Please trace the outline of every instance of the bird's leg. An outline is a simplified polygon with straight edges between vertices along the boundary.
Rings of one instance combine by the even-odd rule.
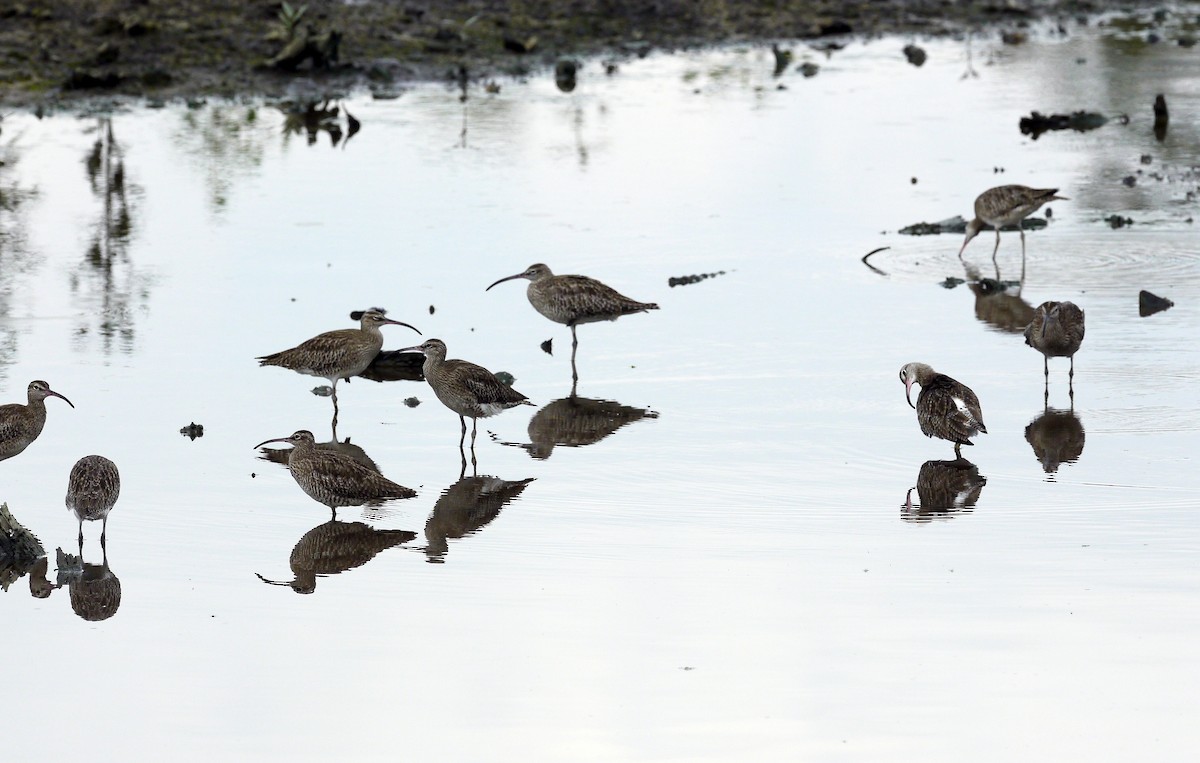
[[[475,444],[477,432],[477,419],[473,417],[472,436],[470,449],[471,455],[471,462],[473,470],[477,468],[477,462],[475,450]]]
[[[1023,228],[1023,220],[1018,221],[1018,226],[1020,237],[1022,253],[1022,259],[1024,262],[1025,254],[1025,236]]]
[[[106,532],[107,514],[102,521],[102,532],[100,538],[101,549],[105,549],[106,545]]]
[[[573,324],[571,327],[572,333],[572,348],[571,363],[573,384],[578,382],[578,377],[576,363],[576,353],[578,342],[576,332],[576,328]]]
[[[996,240],[992,257],[995,265],[996,259],[1000,242],[1000,229],[998,225],[995,230],[996,230]]]
[[[332,385],[332,397],[334,412],[332,422],[332,426],[334,433],[334,439],[336,439],[336,428],[338,420],[339,410],[336,389],[337,379],[335,378]]]
[[[459,442],[460,451],[464,450],[465,437],[466,433],[465,418],[460,415],[460,423],[461,427],[460,438],[460,444]]]
[[[956,459],[962,459],[961,452],[961,443],[955,442],[955,449]]]
[[[1070,363],[1069,378],[1072,382],[1074,373],[1073,368],[1073,355],[1070,359]]]
[[[83,535],[82,530],[82,519],[79,522],[78,540],[79,552],[80,557],[82,558]]]

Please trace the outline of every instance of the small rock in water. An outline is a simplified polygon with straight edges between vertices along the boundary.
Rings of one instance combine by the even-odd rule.
[[[435,313],[435,306],[430,304],[429,309],[429,314],[432,315]]]
[[[1152,163],[1152,155],[1148,154],[1142,154],[1140,157],[1140,163],[1144,165],[1148,165]]]
[[[908,62],[916,67],[920,67],[926,62],[927,56],[926,51],[922,48],[913,44],[909,44],[903,48],[903,52]]]
[[[511,373],[504,371],[500,371],[495,374],[495,379],[506,386],[512,386],[515,382],[515,378]]]
[[[1104,219],[1113,229],[1117,229],[1128,226],[1133,225],[1133,219],[1114,214]]]
[[[419,399],[415,397],[410,397],[403,400],[404,404],[408,407],[413,408],[417,407],[420,403]]]
[[[1123,178],[1122,183],[1127,187],[1134,187],[1137,183],[1137,178],[1131,175]]]
[[[914,176],[910,179],[910,183],[914,185],[918,184],[918,178]]]
[[[1173,301],[1153,294],[1145,290],[1139,291],[1139,316],[1144,317],[1166,310],[1174,305]]]
[[[540,348],[547,354],[553,355],[552,346],[552,338],[546,340],[540,344]]]
[[[180,429],[180,434],[188,437],[194,441],[197,437],[202,437],[204,433],[204,429],[203,425],[192,422],[190,424]]]
[[[323,385],[313,388],[312,393],[317,396],[331,396],[333,393],[333,388],[328,385]]]
[[[806,78],[810,78],[816,75],[819,71],[819,65],[811,62],[804,62],[798,67],[798,71]]]

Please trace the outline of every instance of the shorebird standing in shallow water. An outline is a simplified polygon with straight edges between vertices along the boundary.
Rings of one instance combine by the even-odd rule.
[[[954,442],[956,457],[961,458],[961,445],[972,445],[970,438],[979,433],[988,433],[983,421],[979,400],[972,390],[951,377],[936,372],[928,364],[913,362],[902,367],[898,376],[906,388],[906,399],[917,412],[918,420],[922,433],[929,437],[936,437]],[[917,404],[913,405],[910,395],[911,387],[915,383],[921,386]]]
[[[1048,358],[1053,357],[1070,357],[1069,383],[1070,395],[1073,401],[1073,356],[1079,349],[1085,333],[1084,311],[1072,302],[1045,301],[1035,309],[1032,320],[1024,331],[1026,344],[1036,349],[1044,355],[1045,396],[1048,401]]]
[[[530,266],[523,272],[499,279],[488,287],[485,291],[502,282],[521,278],[529,280],[527,296],[532,306],[542,315],[555,322],[571,327],[573,341],[571,361],[573,381],[578,381],[575,360],[577,346],[576,325],[584,323],[615,320],[621,316],[658,309],[658,304],[639,302],[624,296],[605,284],[589,277],[578,275],[554,275],[548,266],[539,263]]]
[[[51,396],[62,399],[74,409],[73,403],[64,396],[50,389],[47,382],[40,380],[34,380],[27,386],[27,404],[9,404],[0,406],[0,460],[8,459],[23,452],[42,432],[46,419],[45,398]]]
[[[288,437],[271,439],[254,446],[258,448],[272,442],[284,442],[292,445],[288,461],[289,472],[304,492],[315,500],[331,508],[334,518],[338,507],[355,506],[392,499],[409,498],[416,495],[415,491],[394,482],[350,457],[331,450],[317,449],[313,434],[307,430],[299,430]]]
[[[499,381],[493,373],[482,367],[466,361],[446,358],[447,349],[445,343],[438,339],[430,339],[417,346],[406,348],[400,351],[418,351],[425,354],[423,372],[427,381],[440,401],[459,416],[461,425],[460,448],[462,453],[466,434],[465,416],[473,419],[471,446],[472,464],[475,464],[474,448],[477,431],[477,419],[493,416],[507,409],[520,405],[533,405],[524,395]]]
[[[1064,197],[1056,196],[1058,189],[1036,189],[1021,185],[1005,185],[988,189],[978,196],[974,203],[975,217],[967,224],[965,239],[959,252],[960,260],[968,243],[987,225],[994,226],[996,233],[996,242],[992,256],[995,261],[1000,241],[1000,229],[1005,226],[1017,224],[1020,234],[1023,259],[1025,254],[1025,238],[1022,221],[1046,203],[1055,200],[1068,200]]]
[[[82,526],[84,521],[102,520],[102,531],[100,537],[101,546],[105,547],[107,517],[119,496],[120,486],[120,479],[117,467],[111,460],[99,455],[89,455],[78,460],[73,467],[69,476],[68,487],[65,500],[67,508],[73,512],[79,523],[78,543],[82,546],[83,538]]]
[[[383,337],[380,328],[384,325],[401,325],[420,333],[415,327],[386,317],[382,309],[372,308],[362,312],[359,329],[343,329],[326,332],[305,341],[293,348],[257,358],[262,366],[280,366],[303,374],[327,379],[331,383],[334,408],[334,427],[336,431],[338,408],[336,385],[339,379],[347,379],[360,373],[368,367],[382,349]]]

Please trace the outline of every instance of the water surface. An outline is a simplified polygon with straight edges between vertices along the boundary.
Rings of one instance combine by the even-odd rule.
[[[74,552],[76,521],[62,506],[67,474],[77,457],[100,452],[120,465],[123,491],[108,527],[107,560],[122,597],[96,621],[62,589],[33,599],[24,577],[1,595],[9,684],[22,696],[6,713],[10,751],[118,760],[172,751],[177,760],[440,757],[452,760],[859,760],[1168,759],[1197,744],[1197,494],[1200,262],[1195,227],[1200,111],[1193,49],[1134,44],[1095,27],[1014,47],[975,40],[969,65],[962,42],[931,42],[925,67],[907,65],[898,38],[853,43],[831,56],[796,47],[821,73],[773,78],[770,50],[742,48],[625,60],[614,77],[590,61],[570,94],[544,76],[469,95],[431,84],[389,101],[345,100],[364,128],[347,142],[289,132],[273,106],[219,103],[90,114],[6,115],[0,142],[0,387],[12,402],[38,377],[72,399],[75,411],[52,399],[44,435],[19,457],[0,464],[0,496],[48,548]],[[415,532],[335,574],[309,572],[300,594],[259,580],[297,581],[293,549],[331,517],[252,445],[305,427],[330,440],[330,400],[308,392],[323,381],[257,365],[253,358],[349,323],[348,312],[373,305],[449,344],[450,355],[508,372],[535,404],[480,423],[477,478],[460,467],[458,420],[418,381],[343,383],[338,432],[419,497],[380,508],[339,510],[337,533]],[[662,310],[580,328],[578,406],[570,406],[569,330],[534,313],[517,282],[484,287],[535,262],[595,277]],[[978,192],[1006,181],[1063,189],[1048,229],[1028,233],[1023,282],[1018,236],[1005,233],[995,267],[986,233],[957,258],[960,236],[900,237],[901,226],[968,213]],[[976,470],[946,470],[953,447],[921,436],[896,374],[910,360],[927,362],[978,392],[990,432],[965,451]],[[1021,316],[1045,299],[1073,299],[1089,321],[1070,400],[1064,359],[1052,361],[1048,407],[1043,400],[1042,358],[1020,338]],[[1087,109],[1131,118],[1091,132],[1021,136],[1021,115]],[[612,417],[613,431],[595,439],[536,420],[546,405],[571,416]],[[1143,287],[1176,301],[1171,310],[1141,319],[1136,294]],[[1153,137],[1151,103],[1163,92],[1173,115],[1165,141]],[[99,528],[87,526],[84,561],[100,564]],[[407,328],[385,327],[391,349],[417,343]],[[670,277],[722,272],[697,284],[670,288]],[[194,442],[178,432],[191,421],[205,426]],[[1103,221],[1114,213],[1135,222],[1116,231]]]

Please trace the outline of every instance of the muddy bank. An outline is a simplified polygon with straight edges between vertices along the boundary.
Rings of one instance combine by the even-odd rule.
[[[985,28],[991,33],[1019,28],[1041,19],[1074,18],[1118,7],[1116,3],[1045,0],[987,0],[952,4],[943,0],[844,1],[814,0],[784,4],[762,0],[731,2],[720,0],[412,0],[408,2],[365,0],[296,2],[289,6],[273,0],[13,0],[0,7],[0,99],[10,107],[110,95],[158,98],[339,93],[366,87],[384,95],[406,82],[465,75],[465,81],[538,73],[564,55],[606,54],[618,59],[658,49],[744,41],[765,43],[793,39],[862,37],[897,32],[934,36]],[[1120,3],[1121,9],[1153,4]]]

